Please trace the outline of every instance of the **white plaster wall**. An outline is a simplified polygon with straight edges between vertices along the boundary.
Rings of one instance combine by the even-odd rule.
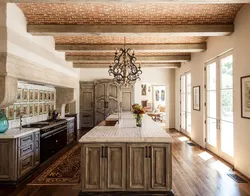
[[[235,32],[230,36],[209,38],[207,44],[208,49],[206,52],[193,54],[191,62],[183,64],[181,69],[176,72],[176,103],[179,103],[179,90],[180,90],[178,82],[181,74],[188,70],[191,70],[192,78],[192,86],[201,85],[201,104],[204,103],[204,70],[203,72],[205,62],[233,48],[234,62],[234,131],[234,164],[235,168],[250,178],[250,156],[249,152],[250,146],[249,140],[250,136],[249,126],[250,128],[250,120],[241,118],[241,109],[240,86],[240,77],[247,75],[250,75],[249,55],[250,47],[250,5],[245,5],[238,14],[235,20]],[[200,145],[204,147],[205,146],[204,117],[204,108],[202,104],[201,111],[192,111],[192,139]],[[179,129],[179,104],[176,104],[176,129]]]
[[[49,36],[33,36],[27,32],[26,27],[26,19],[22,12],[16,5],[12,3],[7,3],[7,17],[8,39],[8,52],[26,59],[44,66],[52,68],[60,72],[79,78],[79,70],[73,69],[71,63],[67,63],[64,58],[64,53],[55,51],[55,45],[53,37]]]
[[[7,16],[6,11],[6,4],[4,3],[0,3],[0,52],[6,52],[7,50],[7,37],[6,20]]]
[[[71,78],[75,79],[76,86],[75,90],[76,104],[76,112],[79,113],[79,84],[80,70],[72,68],[72,64],[65,61],[64,53],[55,51],[55,45],[53,37],[49,36],[33,36],[27,33],[26,26],[26,19],[22,12],[16,5],[12,3],[8,3],[7,6],[7,52],[25,59],[32,62],[36,63],[46,68],[54,69],[58,73],[63,73],[67,75]],[[4,6],[0,3],[0,11],[5,10]],[[2,18],[0,17],[0,24],[3,24],[4,21],[1,21]],[[1,45],[0,47],[0,53],[1,51]],[[1,16],[3,14],[1,11]],[[0,33],[1,36],[1,30]],[[67,78],[64,79],[67,80]]]
[[[146,96],[141,96],[141,84],[154,85],[165,85],[166,87],[166,111],[167,109],[166,116],[167,121],[166,123],[168,128],[174,128],[175,126],[175,73],[175,69],[157,68],[142,68],[143,73],[141,76],[141,81],[136,82],[135,87],[135,103],[139,103],[140,104],[142,99],[143,100],[148,99],[152,101],[152,93],[151,96],[150,97]],[[112,77],[108,75],[108,66],[105,70],[105,68],[101,69],[81,69],[80,76],[80,80],[83,81],[91,81],[99,79],[112,79]],[[152,92],[152,88],[151,91]]]

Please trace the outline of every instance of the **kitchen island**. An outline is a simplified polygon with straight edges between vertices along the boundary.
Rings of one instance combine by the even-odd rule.
[[[129,192],[129,194],[141,192],[163,193],[169,195],[173,195],[172,191],[172,139],[165,131],[148,116],[144,115],[142,122],[142,127],[129,127],[123,128],[117,124],[114,126],[96,126],[79,140],[81,147],[81,191],[80,195],[87,195],[92,192]]]

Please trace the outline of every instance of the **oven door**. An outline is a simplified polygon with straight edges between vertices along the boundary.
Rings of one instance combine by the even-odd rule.
[[[41,136],[41,149],[40,158],[41,162],[43,162],[48,159],[55,154],[65,147],[67,144],[67,128],[64,128],[50,134],[44,135],[46,136]]]

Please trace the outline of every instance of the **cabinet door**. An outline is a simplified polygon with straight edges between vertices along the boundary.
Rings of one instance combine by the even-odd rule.
[[[81,126],[84,127],[93,127],[93,118],[94,120],[93,112],[94,108],[93,107],[94,97],[94,93],[93,89],[82,89],[81,92],[81,101],[80,105],[81,113]]]
[[[100,144],[86,144],[84,145],[83,145],[81,150],[82,150],[81,164],[82,168],[81,167],[82,178],[81,182],[82,190],[95,191],[99,190],[103,190],[105,189],[104,182],[104,164],[103,151],[104,145]]]
[[[125,87],[127,88],[121,87],[121,103],[122,111],[131,111],[132,108],[131,107],[134,102],[134,90],[133,86],[129,86],[131,87]]]
[[[129,191],[134,191],[136,190],[145,191],[147,190],[148,174],[148,170],[146,154],[146,145],[144,144],[128,144],[127,147],[127,154],[128,152],[127,161],[127,187]]]
[[[172,175],[172,161],[171,144],[153,144],[149,146],[149,163],[150,174],[149,179],[150,179],[149,190],[152,191],[163,191],[163,190],[167,191],[171,190],[172,184],[172,179],[171,181]]]
[[[120,95],[120,86],[116,85],[118,84],[111,83],[107,83],[107,92],[106,97],[107,95],[106,100],[107,104],[105,112],[105,118],[106,118],[111,114],[114,112],[118,112],[119,111]]]
[[[105,113],[106,97],[106,84],[104,83],[97,83],[95,87],[95,126],[104,120],[105,120]]]
[[[105,158],[105,173],[106,189],[109,191],[119,191],[126,190],[126,144],[110,144],[104,149],[106,149]]]

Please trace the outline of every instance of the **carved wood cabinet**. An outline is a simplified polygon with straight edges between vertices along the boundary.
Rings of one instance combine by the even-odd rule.
[[[82,152],[81,161],[82,173],[81,190],[90,192],[101,191],[132,191],[130,192],[139,191],[170,191],[172,188],[172,153],[171,149],[172,147],[170,143],[126,143],[93,143],[87,144],[82,145]]]
[[[80,101],[81,123],[81,127],[93,127],[98,124],[104,120],[111,114],[114,112],[118,112],[122,107],[122,111],[129,111],[134,101],[134,91],[133,87],[127,88],[122,87],[114,83],[113,80],[97,80],[92,82],[80,82]]]
[[[40,132],[39,131],[23,136],[19,138],[15,138],[1,139],[0,142],[0,157],[2,157],[0,164],[0,182],[16,183],[19,180],[24,177],[34,169],[40,164]]]
[[[94,83],[92,82],[81,82],[80,85],[80,119],[81,127],[93,127],[94,125]]]

